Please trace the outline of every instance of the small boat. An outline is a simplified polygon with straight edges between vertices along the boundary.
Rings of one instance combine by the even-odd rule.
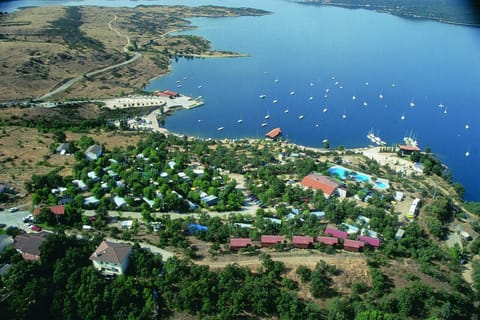
[[[198,89],[202,88],[202,85],[198,85],[197,87]]]
[[[182,86],[183,85],[179,84],[178,83],[177,88],[181,88]]]
[[[405,120],[405,115],[403,113],[400,119],[402,120]]]
[[[268,114],[267,115],[266,114],[264,118],[266,119],[269,119],[270,117],[270,115]]]
[[[335,86],[338,86],[339,82],[340,81],[336,81],[335,84]]]
[[[327,143],[328,141],[328,139],[324,139],[323,138],[322,143]]]
[[[176,82],[177,84],[181,82],[182,81],[178,80]]]
[[[183,79],[183,80],[187,80],[187,79],[186,75]]]
[[[313,88],[314,84],[313,82],[312,82],[310,82],[310,86],[312,86]]]
[[[369,104],[367,102],[363,102],[363,105],[366,106]]]
[[[469,123],[465,124],[465,129],[469,129],[469,124],[467,124]]]
[[[415,107],[415,104],[412,100],[409,105],[411,106],[409,107]]]
[[[236,121],[238,122],[236,123],[240,123],[239,124],[244,122],[242,121],[244,120],[240,119]]]
[[[199,123],[203,121],[200,119],[197,120],[198,124]]]
[[[221,131],[225,128],[224,127],[220,127],[216,130]]]
[[[466,157],[469,157],[470,153],[469,151],[466,151],[465,154]]]
[[[274,82],[277,83],[280,81],[277,79],[275,79]]]
[[[311,101],[314,99],[313,96],[310,96],[309,99]]]
[[[352,97],[352,100],[356,100],[356,96],[354,94]]]
[[[286,113],[288,113],[289,112],[288,108],[283,111]]]
[[[343,89],[343,86],[338,87],[341,89]]]
[[[445,107],[444,114],[447,114],[447,107]]]
[[[319,124],[314,125],[318,128],[319,126]]]
[[[379,94],[379,98],[382,99],[384,98],[383,94]]]
[[[296,92],[292,91],[291,90],[290,95],[294,95],[295,93]]]
[[[365,82],[365,86],[368,86],[369,84],[369,82]]]
[[[443,108],[444,106],[443,102],[442,104],[441,102],[439,105],[438,103],[438,107]]]
[[[262,127],[264,127],[268,125],[265,121],[264,123],[261,124]]]
[[[300,115],[299,118],[301,120],[305,117],[302,115]]]
[[[323,110],[324,113],[328,111],[327,107],[326,109],[325,107]]]
[[[326,94],[325,93],[324,98],[328,98],[328,95]]]
[[[273,104],[274,102],[274,104],[278,102],[278,99],[274,99],[272,102]]]
[[[325,92],[327,93],[331,90],[328,88],[324,90],[326,91]]]
[[[394,83],[393,82],[391,86],[393,87],[396,87],[396,84]]]
[[[261,94],[259,97],[262,99],[266,98],[266,95],[265,94]]]
[[[347,117],[346,113],[345,115],[344,113],[342,116],[342,119],[346,119]]]

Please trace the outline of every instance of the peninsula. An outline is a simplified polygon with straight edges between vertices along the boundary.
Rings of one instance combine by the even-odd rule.
[[[182,56],[195,58],[214,57],[237,57],[246,55],[232,52],[211,50],[209,41],[200,37],[191,35],[178,35],[177,32],[194,28],[187,19],[194,17],[215,17],[257,15],[264,15],[270,13],[262,10],[246,8],[228,8],[213,6],[190,7],[182,6],[139,6],[135,8],[117,8],[89,6],[75,7],[49,7],[29,7],[13,13],[0,15],[0,80],[2,84],[0,102],[33,99],[58,99],[86,98],[90,99],[114,97],[141,89],[152,79],[168,72],[172,60]]]

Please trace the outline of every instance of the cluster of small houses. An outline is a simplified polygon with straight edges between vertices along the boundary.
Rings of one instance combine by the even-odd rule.
[[[337,229],[327,227],[324,232],[325,236],[317,236],[316,238],[309,236],[292,236],[290,243],[292,247],[296,248],[305,249],[312,248],[315,243],[320,243],[326,246],[337,247],[349,251],[357,252],[362,250],[366,245],[377,250],[380,246],[381,242],[378,238],[360,235],[357,240],[348,239],[348,233]],[[262,235],[259,244],[262,247],[272,247],[278,244],[282,244],[286,241],[285,237],[278,235]],[[229,243],[231,251],[232,250],[248,249],[250,246],[254,246],[254,242],[249,238],[231,238]]]
[[[84,153],[87,160],[94,161],[101,157],[103,153],[103,149],[101,145],[96,145],[89,146]],[[215,206],[218,202],[218,197],[206,193],[200,190],[199,192],[200,200],[202,203],[208,206]],[[83,205],[86,207],[95,207],[100,203],[100,199],[92,195],[84,198]],[[124,187],[123,182],[118,179],[119,175],[109,168],[105,168],[107,174],[116,180],[116,187]],[[118,209],[125,207],[127,203],[125,198],[115,195],[112,199]],[[87,185],[84,180],[76,179],[71,182],[81,191],[84,192],[88,191]],[[68,147],[68,143],[63,143],[57,148],[57,152],[64,155]],[[94,171],[90,171],[87,175],[89,179],[95,182],[99,181],[100,179]],[[183,172],[178,172],[177,175],[183,181],[187,182],[191,181],[191,178]],[[60,187],[52,190],[53,194],[61,196],[67,189],[63,187]],[[192,171],[198,176],[202,176],[205,170],[198,168],[194,168]],[[191,210],[195,209],[199,206],[185,198]],[[145,198],[140,200],[144,200],[151,208],[154,204],[154,200]],[[173,161],[169,161],[168,166],[173,170],[177,164]],[[59,204],[67,204],[71,199],[64,199],[60,198]],[[101,186],[104,190],[108,190],[108,183],[102,182]],[[164,179],[168,177],[168,173],[163,172],[159,175]],[[147,161],[149,160],[140,153],[136,158],[141,158]],[[172,193],[176,194],[179,198],[183,197],[174,190],[172,190]],[[222,180],[221,176],[213,177],[213,180]],[[115,159],[109,159],[110,163],[116,163]],[[156,195],[161,198],[161,193]]]

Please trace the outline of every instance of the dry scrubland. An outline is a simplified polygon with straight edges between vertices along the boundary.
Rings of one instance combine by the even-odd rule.
[[[186,18],[197,16],[229,16],[266,14],[265,12],[247,9],[232,9],[217,7],[184,7],[144,6],[135,8],[73,7],[49,7],[29,8],[13,13],[0,16],[0,80],[2,87],[0,102],[40,97],[71,79],[84,75],[89,72],[126,61],[136,52],[142,53],[140,59],[126,66],[85,79],[79,82],[65,92],[55,96],[56,99],[85,97],[92,98],[106,98],[140,89],[152,79],[168,72],[171,59],[178,55],[214,55],[222,53],[210,51],[209,41],[195,37],[188,37],[169,36],[170,32],[192,28]],[[66,33],[61,27],[71,28]]]

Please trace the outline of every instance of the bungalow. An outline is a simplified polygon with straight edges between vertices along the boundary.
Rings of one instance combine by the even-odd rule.
[[[338,238],[334,237],[318,236],[316,240],[318,241],[316,242],[322,243],[326,245],[333,246],[337,244],[338,244]]]
[[[398,149],[399,149],[402,155],[402,156],[406,156],[411,154],[415,152],[420,152],[421,150],[418,146],[404,145],[398,145]]]
[[[324,230],[325,235],[330,235],[336,238],[339,238],[346,239],[348,235],[347,232],[346,232],[332,228],[328,227]]]
[[[262,218],[265,220],[271,221],[269,222],[280,225],[282,224],[282,220],[277,218],[267,217]]]
[[[323,219],[325,216],[325,212],[323,211],[312,211],[314,212],[310,212],[309,214],[316,217],[318,219]]]
[[[208,196],[203,197],[200,199],[202,203],[206,204],[208,206],[212,206],[217,204],[218,202],[218,198],[216,196],[212,195],[208,195]]]
[[[43,232],[27,234],[21,234],[17,235],[14,239],[13,247],[21,254],[24,260],[29,261],[36,261],[40,260],[40,246],[46,239],[49,233]]]
[[[399,228],[396,233],[395,235],[395,239],[398,240],[402,239],[405,233],[405,230],[401,228]]]
[[[274,128],[265,135],[266,137],[272,140],[274,140],[281,136],[282,132],[280,128]]]
[[[117,207],[117,208],[121,208],[125,206],[127,204],[125,199],[122,197],[118,196],[114,196],[113,199],[114,202]]]
[[[274,246],[279,243],[282,243],[284,239],[282,236],[274,235],[262,235],[261,238],[261,243],[262,247],[270,247]]]
[[[62,155],[66,154],[68,149],[69,149],[69,143],[62,143],[56,148],[56,152]]]
[[[91,179],[91,180],[95,182],[98,181],[99,181],[99,177],[97,175],[95,171],[90,171],[87,173],[87,177]]]
[[[51,213],[57,216],[64,215],[65,213],[65,207],[62,205],[53,205],[55,206],[51,206],[47,207],[47,210]],[[41,212],[41,207],[35,207],[33,211],[33,215],[36,216],[38,216]]]
[[[87,190],[87,186],[83,180],[81,180],[75,179],[77,180],[73,180],[72,183],[73,184],[76,186],[77,186],[78,189],[82,191],[86,191]]]
[[[169,97],[171,99],[175,98],[180,97],[180,94],[177,92],[170,90],[165,90],[161,92],[160,95]]]
[[[303,186],[317,190],[321,190],[326,198],[329,198],[335,195],[343,194],[343,192],[338,191],[342,185],[329,176],[324,176],[319,174],[310,174],[304,177],[301,182]]]
[[[358,234],[359,230],[359,229],[356,225],[352,225],[345,223],[340,224],[347,229],[347,233],[350,234]]]
[[[95,206],[99,204],[100,204],[100,200],[94,196],[90,196],[85,198],[84,197],[83,204],[85,206]]]
[[[293,247],[299,248],[308,249],[310,245],[312,245],[314,241],[313,237],[307,236],[293,236],[292,239],[292,243]]]
[[[104,240],[90,256],[90,260],[92,260],[94,267],[102,273],[108,275],[119,275],[123,274],[126,270],[128,266],[129,261],[129,257],[132,251],[132,246],[128,244],[124,243],[117,243]]]
[[[121,222],[121,226],[120,226],[122,230],[127,230],[132,228],[133,224],[133,220],[126,220]]]
[[[379,248],[380,246],[380,239],[372,237],[365,236],[361,236],[360,235],[359,240],[370,246],[374,248]]]
[[[96,160],[102,155],[103,150],[102,146],[95,144],[90,146],[86,149],[85,154],[86,158],[91,161]]]
[[[230,241],[229,245],[231,250],[237,250],[247,248],[252,245],[252,240],[248,238],[231,238]]]
[[[365,245],[365,243],[361,241],[346,239],[344,239],[343,246],[344,250],[356,252],[360,251]]]

